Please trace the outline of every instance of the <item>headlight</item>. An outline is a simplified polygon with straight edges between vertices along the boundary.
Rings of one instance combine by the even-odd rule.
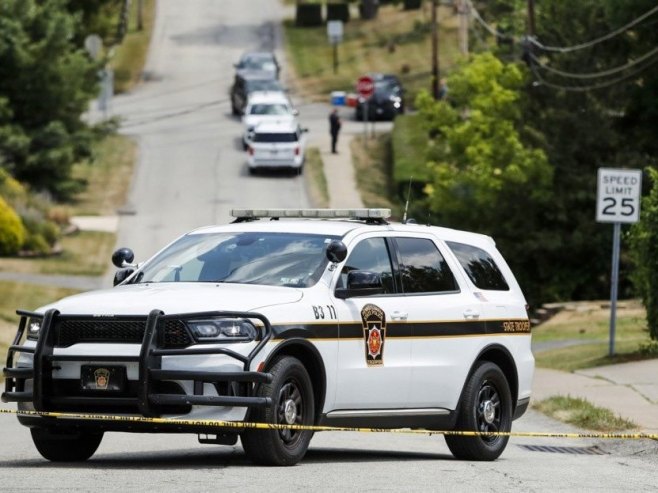
[[[36,340],[38,339],[39,334],[41,326],[41,319],[29,319],[27,326],[27,339]]]
[[[222,319],[194,320],[187,321],[187,324],[195,338],[199,342],[240,342],[251,341],[256,338],[257,331],[254,325],[248,319],[234,318],[224,318]]]

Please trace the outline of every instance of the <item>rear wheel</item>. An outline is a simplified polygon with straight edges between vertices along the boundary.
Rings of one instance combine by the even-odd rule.
[[[492,362],[481,362],[474,370],[464,389],[457,419],[456,430],[465,431],[475,431],[484,433],[507,432],[511,431],[512,415],[512,403],[511,394],[507,380],[500,368]],[[457,459],[489,461],[498,458],[504,450],[509,440],[509,436],[488,435],[473,436],[445,435],[448,447]]]
[[[54,462],[77,462],[84,461],[91,457],[95,452],[100,444],[104,433],[75,432],[60,432],[43,428],[31,428],[31,433],[33,441],[38,451],[44,458]]]
[[[314,425],[314,406],[312,385],[307,371],[300,361],[293,357],[285,356],[275,361],[271,369],[273,379],[271,383],[259,386],[258,395],[262,397],[269,397],[273,400],[271,406],[255,411],[252,416],[253,421],[265,423],[301,425]],[[242,445],[249,458],[257,464],[277,466],[290,466],[296,464],[304,457],[313,434],[311,431],[291,430],[268,430],[248,429],[241,436]]]

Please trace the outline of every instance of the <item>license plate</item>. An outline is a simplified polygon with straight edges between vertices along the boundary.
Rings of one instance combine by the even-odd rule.
[[[123,366],[109,366],[83,365],[81,368],[81,386],[82,390],[90,391],[113,392],[120,392],[124,390],[126,382],[126,368]]]

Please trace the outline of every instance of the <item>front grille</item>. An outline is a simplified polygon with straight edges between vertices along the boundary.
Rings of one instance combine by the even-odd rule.
[[[192,341],[185,325],[181,320],[170,319],[165,321],[164,330],[160,331],[161,337],[160,345],[165,348],[180,348],[189,346],[192,342]]]
[[[77,343],[93,342],[98,343],[122,343],[141,344],[143,339],[146,325],[146,318],[118,320],[111,318],[96,318],[92,319],[58,320],[54,328],[55,334],[55,347],[67,347]],[[161,346],[167,348],[183,348],[193,343],[182,320],[165,320],[164,325],[164,330],[159,330]]]
[[[87,320],[64,320],[56,322],[55,331],[55,346],[62,347],[66,347],[80,342],[123,343],[133,343],[140,344],[142,341],[146,324],[146,319],[136,320],[90,319]]]

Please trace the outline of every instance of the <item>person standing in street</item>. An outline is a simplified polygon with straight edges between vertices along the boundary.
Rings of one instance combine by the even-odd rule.
[[[334,108],[331,113],[329,117],[330,128],[331,140],[331,152],[335,154],[337,153],[336,147],[339,133],[341,126],[341,121],[340,117],[336,108]]]

